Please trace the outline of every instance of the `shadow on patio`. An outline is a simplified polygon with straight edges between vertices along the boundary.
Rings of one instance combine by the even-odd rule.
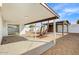
[[[26,38],[19,36],[7,36],[3,37],[2,45],[5,44],[14,43],[15,42],[24,41],[28,40]]]

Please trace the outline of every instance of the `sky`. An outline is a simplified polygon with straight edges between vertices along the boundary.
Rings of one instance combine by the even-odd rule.
[[[76,24],[76,22],[79,18],[79,3],[48,3],[48,6],[54,10],[60,17],[59,21],[60,20],[67,20],[72,24]]]

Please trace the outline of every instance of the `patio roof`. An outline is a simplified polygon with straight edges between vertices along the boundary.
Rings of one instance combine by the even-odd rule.
[[[50,8],[46,5],[48,4],[36,3],[3,3],[2,6],[2,8],[1,8],[3,20],[5,20],[7,23],[12,24],[26,24],[38,22],[49,20],[57,19],[59,16],[54,12],[56,11],[54,11]]]

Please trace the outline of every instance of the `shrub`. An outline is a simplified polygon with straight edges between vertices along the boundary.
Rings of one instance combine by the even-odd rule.
[[[77,24],[79,24],[79,20],[77,20]]]

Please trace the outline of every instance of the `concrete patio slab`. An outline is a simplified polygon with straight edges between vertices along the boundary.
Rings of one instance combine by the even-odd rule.
[[[22,54],[25,55],[23,54],[30,55],[37,55],[41,54],[53,46],[54,46],[54,41],[53,43],[54,38],[53,34],[48,34],[47,37],[43,38],[39,39],[41,38],[37,38],[35,41],[34,38],[30,37],[29,38],[27,37],[28,40],[15,42],[7,44],[0,45],[0,54],[7,55],[18,55]],[[58,39],[58,37],[62,37],[61,33],[60,35],[59,33],[57,36]]]

